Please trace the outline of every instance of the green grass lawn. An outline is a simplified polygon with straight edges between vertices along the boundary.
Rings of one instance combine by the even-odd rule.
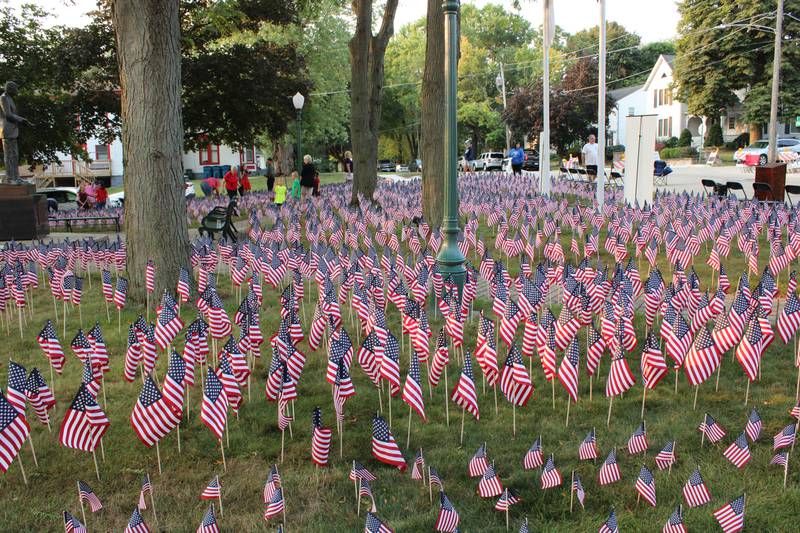
[[[408,408],[397,396],[392,403],[392,431],[411,462],[415,448],[423,448],[427,462],[438,470],[450,500],[461,515],[463,531],[503,531],[506,517],[493,509],[496,499],[482,499],[476,494],[477,480],[467,477],[467,461],[484,440],[503,484],[515,489],[523,500],[509,512],[513,530],[527,516],[533,531],[595,531],[614,506],[622,531],[657,531],[681,501],[681,488],[698,464],[712,495],[712,503],[697,509],[683,509],[689,531],[718,531],[712,511],[745,491],[747,495],[746,527],[748,531],[796,531],[796,510],[800,504],[800,473],[792,456],[787,491],[781,491],[783,470],[771,465],[771,437],[791,421],[786,411],[794,404],[795,376],[791,350],[777,340],[765,355],[762,381],[751,384],[749,405],[744,405],[745,376],[728,352],[723,358],[719,390],[715,393],[713,379],[700,387],[697,411],[692,410],[693,391],[680,373],[677,395],[672,374],[648,394],[645,415],[650,446],[647,456],[629,457],[624,444],[639,423],[643,388],[639,384],[614,402],[610,429],[605,426],[609,403],[603,393],[610,360],[605,355],[589,402],[589,382],[581,360],[580,401],[571,407],[569,427],[565,427],[566,392],[555,383],[555,409],[537,358],[532,378],[537,390],[527,406],[516,411],[516,435],[512,434],[512,408],[500,395],[497,415],[492,391],[481,392],[480,370],[473,364],[479,392],[481,421],[466,417],[464,445],[459,444],[460,413],[451,402],[449,427],[445,418],[443,382],[428,397],[427,372],[422,370],[428,423],[412,418],[411,449],[405,450]],[[63,375],[56,378],[57,407],[51,412],[52,434],[29,413],[39,466],[35,468],[27,443],[21,452],[30,485],[24,486],[17,460],[0,479],[0,501],[3,505],[2,530],[59,531],[63,509],[80,518],[75,481],[88,481],[106,507],[88,518],[89,531],[121,531],[137,502],[142,474],[150,473],[155,494],[158,528],[150,508],[142,514],[155,531],[192,531],[201,521],[206,505],[198,497],[208,481],[219,473],[223,492],[225,516],[218,516],[222,531],[276,530],[277,521],[263,525],[261,495],[269,467],[279,460],[281,445],[274,404],[265,401],[264,386],[271,351],[265,345],[238,417],[229,414],[230,447],[226,447],[227,473],[223,473],[219,447],[199,417],[201,394],[199,384],[190,391],[189,410],[181,426],[182,451],[179,455],[174,431],[159,444],[164,474],[157,473],[156,451],[142,446],[128,422],[142,383],[127,383],[121,378],[128,326],[145,307],[131,302],[122,313],[122,332],[118,332],[114,310],[108,323],[96,274],[90,287],[84,281],[83,328],[100,320],[111,356],[112,369],[106,377],[107,412],[112,425],[105,438],[105,462],[99,456],[101,481],[96,481],[91,455],[58,446],[58,427],[80,381],[81,364],[67,346],[81,324],[78,309],[68,310],[66,337],[61,322],[54,324],[68,359]],[[356,362],[351,370],[358,395],[347,403],[342,457],[335,432],[329,467],[317,471],[310,461],[311,409],[321,405],[324,424],[335,428],[330,386],[324,382],[326,355],[323,349],[311,353],[305,341],[299,346],[309,357],[300,384],[292,439],[286,434],[285,459],[280,466],[287,508],[287,531],[362,531],[366,499],[358,518],[353,485],[347,478],[352,459],[361,461],[380,479],[372,484],[379,516],[397,531],[432,531],[438,511],[438,499],[431,504],[426,486],[371,458],[371,418],[378,405],[377,392]],[[36,292],[21,340],[15,314],[6,312],[6,354],[29,369],[37,365],[50,382],[45,360],[34,339],[45,320],[54,316],[52,299],[44,287]],[[743,470],[737,470],[721,453],[743,429],[752,405],[757,407],[764,421],[763,439],[750,447],[754,457]],[[538,471],[523,471],[522,459],[529,445],[541,434],[545,456],[552,453],[565,482],[559,488],[541,491]],[[658,507],[638,504],[633,486],[642,462],[654,469]],[[278,329],[280,292],[266,288],[260,324],[266,339]],[[720,444],[701,447],[697,427],[706,411],[726,428],[727,436]],[[600,487],[596,478],[603,458],[617,446],[622,479],[612,486]],[[676,439],[678,462],[670,473],[655,470],[653,456],[669,439]],[[572,469],[581,475],[587,493],[586,508],[569,513],[569,482]],[[591,427],[596,427],[600,458],[597,464],[578,461],[578,446]],[[227,276],[220,276],[218,287],[231,317],[238,304]],[[640,346],[626,358],[638,379],[644,316],[636,315]],[[734,287],[743,266],[743,259],[735,250],[725,264]],[[468,349],[474,348],[477,320],[468,322],[465,334]],[[400,335],[399,316],[392,304],[387,314],[392,332]],[[454,385],[461,371],[451,353],[449,388]],[[404,381],[409,360],[407,338],[401,360],[401,376]],[[443,320],[429,308],[434,338]],[[709,268],[697,265],[704,289],[708,284]],[[166,373],[166,356],[158,360],[158,377]],[[355,332],[345,309],[345,326],[354,338]],[[585,354],[585,331],[580,330],[581,356]],[[490,302],[478,301],[475,309],[490,309]],[[188,323],[195,315],[184,306],[183,315]],[[306,318],[311,319],[312,303],[306,300]],[[498,360],[505,361],[506,349],[498,347]],[[494,232],[482,228],[488,244]],[[767,247],[762,245],[761,265],[766,261]],[[384,417],[388,408],[384,391]]]

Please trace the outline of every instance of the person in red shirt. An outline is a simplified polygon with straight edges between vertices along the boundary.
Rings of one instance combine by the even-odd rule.
[[[212,195],[219,196],[219,191],[220,181],[212,176],[203,180],[200,185],[203,194],[207,197]]]
[[[244,196],[245,194],[250,192],[252,188],[249,178],[249,174],[247,170],[243,168],[240,178],[239,183],[240,181],[239,194],[240,196]]]
[[[95,207],[98,209],[105,209],[108,198],[108,192],[106,188],[103,183],[98,181],[95,186],[95,194],[96,200]]]
[[[233,168],[226,172],[223,178],[225,185],[226,191],[228,195],[230,200],[233,200],[236,196],[238,192],[239,183],[237,172],[235,168]]]

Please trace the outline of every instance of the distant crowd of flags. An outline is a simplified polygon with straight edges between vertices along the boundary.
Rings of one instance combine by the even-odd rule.
[[[568,396],[567,408],[579,400],[580,358],[585,357],[590,399],[603,355],[609,353],[610,367],[605,387],[611,422],[613,399],[630,390],[637,381],[625,357],[641,345],[642,419],[647,395],[669,372],[683,370],[697,397],[699,386],[720,370],[724,353],[732,349],[749,383],[759,379],[763,354],[777,334],[785,344],[797,339],[800,317],[796,275],[788,267],[800,253],[800,229],[795,211],[782,206],[684,194],[661,194],[648,206],[571,204],[566,198],[529,195],[523,180],[504,177],[504,196],[487,195],[497,175],[468,175],[462,178],[460,211],[466,222],[457,243],[468,260],[463,291],[441,273],[434,258],[442,244],[442,233],[421,220],[413,185],[383,185],[381,209],[347,207],[343,199],[267,213],[265,224],[253,210],[247,240],[237,243],[199,239],[192,244],[191,264],[179,271],[173,293],[164,291],[151,324],[149,302],[156,289],[156,263],[144,264],[148,311],[129,326],[123,369],[127,382],[141,376],[142,388],[129,420],[143,445],[158,449],[159,441],[176,429],[180,448],[180,421],[190,411],[188,390],[199,375],[203,393],[200,417],[219,443],[223,462],[229,410],[237,415],[264,341],[260,323],[264,284],[280,292],[280,325],[268,342],[273,351],[264,393],[276,405],[279,430],[292,432],[294,405],[307,356],[297,346],[306,339],[312,352],[324,346],[328,355],[325,378],[331,387],[341,449],[346,401],[357,394],[351,375],[355,359],[377,390],[379,413],[373,418],[373,456],[402,469],[407,465],[392,434],[392,398],[398,395],[409,407],[407,448],[411,441],[412,413],[427,422],[421,366],[426,365],[429,393],[445,378],[445,413],[449,425],[449,399],[462,410],[461,439],[466,413],[481,418],[472,355],[486,385],[494,389],[497,413],[497,387],[512,406],[513,430],[516,434],[516,408],[525,408],[533,394],[533,359],[537,354],[545,380],[550,381],[554,407],[556,377]],[[0,252],[0,309],[17,306],[21,333],[26,307],[43,277],[48,283],[58,321],[58,301],[62,303],[64,336],[69,308],[80,308],[84,281],[99,271],[104,302],[118,308],[118,329],[127,300],[125,243],[86,239],[64,243],[11,244]],[[82,382],[62,421],[58,439],[63,446],[91,452],[99,475],[95,452],[110,424],[97,399],[111,364],[99,322],[85,333],[81,327],[69,346],[83,364]],[[10,363],[8,392],[0,398],[0,466],[5,472],[27,439],[32,445],[24,407],[30,402],[39,420],[46,426],[56,399],[39,371]],[[49,363],[51,385],[64,368],[65,356],[51,319],[36,338]],[[323,426],[320,410],[313,412],[312,461],[326,465],[334,431]],[[723,264],[735,243],[746,262],[728,309],[727,294],[732,287]],[[232,321],[217,290],[217,275],[227,272],[240,300]],[[739,437],[724,453],[738,467],[749,460],[747,438]],[[647,502],[655,502],[653,474],[644,466],[636,489]],[[694,267],[705,245],[712,281],[704,292]],[[426,303],[431,300],[445,323],[434,337]],[[465,350],[465,323],[478,319],[474,351]],[[451,393],[447,370],[452,353],[463,368]],[[399,340],[386,321],[390,302],[401,317]],[[768,263],[759,271],[759,246],[764,233],[770,250]],[[633,317],[644,307],[645,339],[637,339]],[[306,302],[315,286],[317,303],[305,333]],[[186,325],[180,306],[195,304],[198,318]],[[156,364],[161,353],[167,354],[167,373],[158,381]],[[550,458],[544,469],[551,484],[561,479]],[[480,220],[495,232],[494,242],[480,237]],[[408,339],[408,370],[404,383],[399,372]],[[703,436],[712,442],[713,418],[705,416]],[[786,296],[781,302],[777,279],[787,272]],[[473,313],[478,295],[491,301],[486,309]],[[673,275],[669,283],[660,271],[665,259]],[[384,381],[388,386],[388,422],[384,418]],[[519,275],[511,276],[506,263],[518,261]],[[504,363],[498,360],[501,340],[508,350]],[[648,263],[648,277],[641,279],[641,262]],[[183,354],[174,349],[183,331]],[[759,282],[752,288],[749,277],[760,274]],[[795,365],[800,370],[800,352],[795,348]],[[602,263],[603,251],[614,263]]]

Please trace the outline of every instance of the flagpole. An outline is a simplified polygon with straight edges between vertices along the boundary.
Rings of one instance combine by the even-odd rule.
[[[100,478],[99,469],[96,457],[96,452],[92,449],[92,454],[95,468],[96,472],[97,480],[100,481]]]
[[[610,421],[612,409],[613,402],[614,396],[611,396],[609,402],[609,406],[607,420],[607,427],[610,427]]]
[[[567,400],[566,414],[566,418],[565,427],[568,427],[570,410],[570,406],[572,402],[570,401],[569,394]]]
[[[152,486],[149,492],[151,501],[154,519],[154,520],[158,525],[158,520],[156,511],[156,507],[154,501],[153,491]]]
[[[88,525],[87,522],[84,508],[83,501],[81,497],[80,488],[80,482],[76,480],[76,483],[78,487],[78,491],[79,503],[81,508],[81,512],[83,520],[84,525]]]
[[[223,466],[224,472],[227,472],[226,461],[225,459],[224,448],[222,441],[220,437],[219,441],[222,459],[223,461]],[[282,442],[282,447],[283,445],[283,440]]]
[[[219,476],[217,475],[216,477],[219,493],[218,497],[220,506],[220,513],[224,518],[224,512],[222,499],[221,490],[221,485],[219,482]]]
[[[412,423],[412,408],[409,404],[408,426],[407,435],[407,442],[406,449],[409,449],[410,445],[411,421]]]
[[[460,435],[460,444],[464,445],[463,444],[464,425],[465,413],[465,408],[462,408],[461,430]]]
[[[355,466],[355,460],[353,460],[352,463],[352,471],[354,476],[353,483],[354,481],[355,496],[357,500],[358,498],[359,489],[358,486],[358,481],[361,477],[356,473]]]
[[[20,466],[21,471],[24,483],[26,486],[28,485],[27,478],[22,461],[22,455],[20,452],[17,456],[18,462]],[[99,473],[98,475],[98,481],[99,479]]]
[[[693,410],[696,410],[696,407],[699,389],[699,384],[697,385],[695,385],[695,391],[693,405]]]
[[[573,469],[572,471],[571,477],[570,496],[570,514],[572,514],[573,510],[574,489],[574,485],[575,473]]]
[[[677,445],[677,440],[673,440],[673,457],[677,456],[676,455]],[[671,472],[674,461],[675,460],[671,461],[668,470],[668,477],[671,476]]]
[[[362,478],[358,477],[358,486],[356,494],[357,500],[357,516],[361,517],[360,516],[360,495],[361,479]]]
[[[788,473],[788,467],[790,455],[791,454],[787,452],[786,457],[786,461],[784,467],[783,488],[784,491],[786,488]]]
[[[449,387],[447,369],[447,365],[445,365],[444,368],[445,385],[444,390],[444,400],[446,416],[446,423],[449,428],[449,408],[448,395]],[[800,375],[799,378],[800,381]]]

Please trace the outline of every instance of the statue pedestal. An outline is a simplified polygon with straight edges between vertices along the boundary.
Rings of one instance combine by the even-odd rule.
[[[44,195],[36,194],[35,187],[29,184],[17,185],[0,184],[0,241],[15,240],[29,240],[41,238],[49,234],[49,228],[47,210],[47,200]]]

